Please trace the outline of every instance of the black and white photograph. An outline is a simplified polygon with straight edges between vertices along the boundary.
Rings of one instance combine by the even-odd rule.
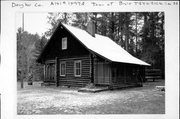
[[[0,119],[1,119],[1,92],[0,94]]]
[[[179,9],[179,1],[83,1],[72,1],[68,0],[62,1],[33,1],[3,1],[1,11],[1,60],[0,107],[0,119],[50,119],[67,119],[72,118],[77,119],[81,118],[94,119],[156,119],[178,119],[179,115]]]
[[[17,113],[21,115],[28,114],[165,114],[165,88],[164,41],[164,12],[109,12],[97,13],[86,12],[84,13],[47,13],[46,19],[42,19],[39,23],[33,16],[37,15],[37,13],[22,13],[16,16],[21,17],[21,27],[18,27],[17,32],[17,107]],[[39,26],[40,28],[43,21],[47,21],[47,31],[41,34],[39,33],[33,34],[27,30],[34,27],[36,32]],[[37,17],[44,17],[44,14],[39,13]]]

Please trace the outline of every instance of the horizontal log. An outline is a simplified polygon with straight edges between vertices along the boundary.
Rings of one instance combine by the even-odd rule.
[[[86,56],[79,57],[79,56],[71,58],[61,58],[60,61],[73,60],[88,59],[89,59],[89,56],[88,55]]]
[[[145,71],[162,71],[159,69],[145,69]]]
[[[82,82],[77,82],[73,81],[65,82],[67,81],[63,82],[64,81],[59,82],[59,85],[69,86],[78,87],[82,87],[88,84],[89,82],[89,80]]]
[[[144,78],[149,79],[158,79],[162,77],[160,76],[147,76]]]

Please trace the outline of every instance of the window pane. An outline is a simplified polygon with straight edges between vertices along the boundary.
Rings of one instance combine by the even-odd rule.
[[[78,69],[76,69],[76,75],[78,75]]]
[[[62,38],[62,49],[67,49],[67,38],[65,37],[66,38]]]
[[[65,64],[62,64],[62,70],[66,69],[65,68]]]
[[[80,69],[78,69],[78,75],[80,75]]]
[[[65,67],[65,63],[61,63],[60,66],[60,75],[65,75],[66,68]]]
[[[77,72],[78,70],[78,75],[80,75],[80,69],[78,67]]]
[[[74,69],[75,73],[74,71],[75,76],[81,76],[81,61],[75,61],[75,63],[74,67],[75,65]]]
[[[60,65],[62,66],[61,71],[62,69],[62,75],[64,75],[64,64]]]
[[[78,67],[80,70],[80,63],[78,63]]]
[[[76,68],[78,68],[78,63],[76,63]]]
[[[77,70],[79,67],[79,63],[77,63]]]
[[[65,70],[63,68],[63,73],[61,74],[65,75]]]
[[[61,76],[63,74],[62,65],[61,66]]]

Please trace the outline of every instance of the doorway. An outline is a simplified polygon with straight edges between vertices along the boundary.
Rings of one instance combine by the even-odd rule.
[[[54,82],[55,80],[55,63],[49,63],[48,65],[47,63],[46,70],[46,81],[50,81]]]
[[[98,62],[96,65],[95,79],[94,83],[97,84],[102,84],[109,85],[110,84],[111,76],[111,72],[110,65],[107,63],[102,62]]]

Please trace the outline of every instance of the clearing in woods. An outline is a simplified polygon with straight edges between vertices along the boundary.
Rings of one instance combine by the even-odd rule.
[[[165,114],[165,92],[157,90],[155,86],[164,86],[164,80],[160,80],[155,82],[146,82],[143,87],[131,88],[118,90],[98,92],[99,93],[87,93],[77,92],[77,88],[54,87],[52,86],[48,87],[48,86],[44,87],[40,86],[40,83],[36,82],[31,86],[25,85],[24,89],[20,89],[20,84],[18,81],[17,102],[17,113],[21,115],[28,114]]]

